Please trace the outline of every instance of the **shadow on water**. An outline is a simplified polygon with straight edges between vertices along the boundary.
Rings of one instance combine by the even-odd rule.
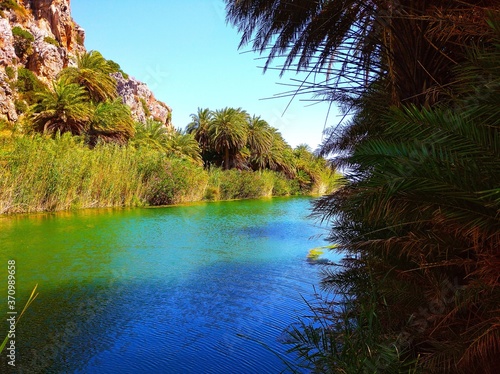
[[[27,373],[154,373],[163,372],[204,373],[276,373],[284,369],[282,362],[259,342],[284,355],[286,348],[278,341],[283,330],[300,315],[308,311],[300,295],[311,295],[318,280],[317,268],[308,264],[306,256],[310,248],[323,244],[317,239],[311,240],[322,231],[305,220],[308,206],[308,199],[282,199],[277,201],[248,201],[166,208],[74,213],[34,218],[28,217],[12,219],[0,236],[8,245],[0,250],[1,261],[16,258],[19,299],[29,292],[35,283],[39,283],[39,296],[17,328],[18,368]],[[5,285],[0,284],[0,292],[5,293]],[[0,305],[0,313],[4,313],[6,306]]]

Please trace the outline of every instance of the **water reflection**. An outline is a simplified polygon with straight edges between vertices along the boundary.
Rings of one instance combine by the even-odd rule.
[[[324,244],[316,237],[323,231],[306,220],[309,204],[308,199],[279,199],[263,201],[244,201],[153,209],[89,211],[59,215],[13,218],[1,233],[0,238],[8,244],[0,249],[1,261],[16,258],[20,292],[29,293],[34,283],[39,283],[40,295],[19,325],[18,362],[25,373],[156,373],[160,372],[207,373],[277,373],[286,367],[265,345],[282,354],[287,349],[277,342],[284,328],[307,310],[300,296],[312,294],[312,286],[318,282],[317,267],[309,265],[306,258],[309,249]],[[6,285],[0,284],[0,292],[5,293]]]

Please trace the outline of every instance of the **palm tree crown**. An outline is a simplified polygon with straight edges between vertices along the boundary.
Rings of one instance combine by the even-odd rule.
[[[215,111],[209,128],[209,135],[215,151],[223,155],[223,165],[225,169],[231,168],[233,160],[232,160],[245,145],[247,140],[246,122],[248,114],[240,108],[223,108],[225,109]]]
[[[54,133],[57,132],[69,132],[75,135],[82,135],[87,131],[90,120],[92,116],[92,106],[89,104],[87,92],[79,84],[70,83],[65,79],[60,79],[52,84],[52,88],[38,93],[36,95],[38,102],[31,109],[31,116],[34,129],[40,132]]]
[[[77,55],[76,61],[77,66],[64,69],[60,75],[73,82],[85,87],[91,99],[95,102],[102,102],[108,100],[112,100],[117,97],[116,86],[116,80],[110,74],[114,72],[115,68],[97,51],[91,51]]]
[[[112,141],[120,143],[124,143],[133,136],[135,132],[133,120],[130,109],[127,105],[123,104],[120,99],[114,99],[116,100],[98,103],[95,109],[89,129],[90,144],[94,144],[100,139],[104,141]]]

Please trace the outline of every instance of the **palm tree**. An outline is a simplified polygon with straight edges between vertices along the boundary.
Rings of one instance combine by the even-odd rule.
[[[212,119],[213,113],[207,108],[203,109],[198,107],[198,112],[195,114],[191,114],[192,121],[187,125],[186,129],[186,133],[193,134],[194,137],[198,142],[203,153],[204,152],[210,152],[210,144],[209,129]]]
[[[179,129],[170,133],[168,139],[166,143],[166,148],[168,153],[178,158],[186,159],[198,165],[202,165],[203,161],[201,155],[201,150],[198,142],[192,134],[183,134]]]
[[[170,135],[168,130],[163,123],[149,119],[144,123],[137,122],[135,125],[135,135],[131,140],[133,145],[140,147],[149,147],[157,150],[166,151],[168,146],[167,145]]]
[[[259,117],[255,115],[248,119],[247,128],[247,146],[250,152],[250,163],[253,165],[254,169],[265,169],[266,164],[262,155],[269,153],[273,143],[273,137],[271,129],[267,122]]]
[[[121,102],[121,99],[114,99],[116,100],[98,103],[93,114],[88,133],[90,145],[95,145],[98,140],[106,141],[110,141],[123,144],[127,142],[133,136],[135,131],[134,126],[134,122],[129,107]]]
[[[293,153],[295,160],[295,166],[298,174],[297,178],[301,187],[305,190],[309,191],[314,184],[321,179],[320,173],[328,167],[328,166],[322,162],[323,158],[317,158],[313,155],[312,150],[307,144],[300,144],[294,148]]]
[[[111,64],[97,51],[91,51],[77,55],[76,60],[77,66],[65,68],[59,75],[65,78],[84,87],[87,91],[91,99],[95,102],[103,102],[107,100],[114,100],[117,96],[116,85],[116,81],[110,74],[115,72],[115,67]]]
[[[500,5],[496,0],[477,0],[473,1],[445,0],[431,2],[419,0],[406,4],[392,0],[376,0],[316,1],[302,0],[291,2],[287,0],[256,1],[252,0],[226,0],[227,18],[242,34],[240,47],[251,43],[253,50],[267,54],[266,70],[276,58],[283,57],[282,73],[290,69],[324,74],[325,81],[304,82],[297,91],[324,93],[329,100],[345,100],[351,97],[357,98],[372,81],[381,75],[385,76],[392,104],[398,105],[403,101],[420,105],[430,105],[446,92],[446,86],[454,80],[449,68],[466,59],[462,46],[476,40],[491,39],[488,28],[480,16],[486,9],[499,11]]]
[[[261,155],[262,161],[270,170],[278,171],[282,172],[290,178],[295,178],[297,174],[296,172],[295,161],[292,148],[287,144],[282,135],[277,129],[271,127],[272,140],[272,144],[269,152]]]
[[[36,93],[37,102],[31,109],[31,117],[33,128],[37,131],[47,133],[54,133],[58,132],[62,133],[69,132],[74,135],[82,135],[88,130],[93,111],[93,109],[89,102],[88,95],[84,88],[74,83],[70,83],[65,79],[60,79],[52,83],[52,88]]]
[[[247,130],[246,126],[248,114],[240,108],[236,109],[227,107],[220,110],[216,110],[213,114],[213,118],[210,124],[209,131],[209,138],[214,150],[222,156],[224,169],[230,169],[235,163],[235,159],[241,149],[245,146],[247,139]]]
[[[243,33],[242,46],[251,41],[254,49],[268,55],[266,67],[277,57],[284,57],[283,70],[292,69],[324,74],[325,80],[302,84],[304,92],[324,93],[326,100],[338,100],[356,111],[353,120],[341,129],[333,129],[325,153],[343,151],[340,161],[347,169],[345,186],[332,195],[317,200],[315,211],[321,219],[330,219],[333,225],[330,240],[337,244],[346,257],[337,270],[326,270],[323,285],[344,296],[321,310],[327,316],[322,320],[324,340],[315,339],[318,321],[296,336],[312,337],[297,350],[313,363],[313,370],[324,372],[408,372],[415,363],[422,372],[441,373],[497,372],[500,335],[498,309],[500,301],[498,276],[500,236],[498,188],[499,162],[498,43],[500,2],[492,0],[453,0],[396,2],[391,0],[370,1],[352,0],[343,1],[227,0],[228,18]],[[487,59],[482,56],[466,69],[475,79],[465,79],[455,70],[468,59],[468,48],[475,43],[495,50]],[[486,10],[492,11],[491,22],[485,22]],[[377,325],[375,329],[363,329],[370,324]]]
[[[498,371],[498,307],[500,300],[498,273],[500,240],[498,177],[500,173],[500,104],[499,100],[500,76],[498,66],[500,51],[498,44],[482,52],[473,49],[472,61],[459,69],[457,83],[449,89],[459,93],[451,104],[428,109],[411,106],[387,112],[383,118],[384,126],[377,135],[362,138],[343,162],[350,170],[350,178],[346,185],[333,195],[321,199],[317,205],[317,212],[324,217],[336,217],[331,239],[359,261],[346,264],[344,270],[325,279],[327,284],[349,288],[356,287],[356,281],[340,284],[347,274],[357,273],[358,278],[371,278],[378,296],[375,305],[384,300],[384,308],[376,307],[383,334],[397,341],[398,336],[407,336],[401,343],[412,350],[408,353],[418,358],[423,372],[465,373],[474,372],[494,373]],[[368,121],[365,115],[370,109],[366,107],[354,121]],[[494,30],[499,35],[500,26],[497,22]]]

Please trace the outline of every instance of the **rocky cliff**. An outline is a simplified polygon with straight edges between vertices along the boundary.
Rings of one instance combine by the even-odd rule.
[[[19,104],[18,85],[16,85],[19,68],[24,68],[34,73],[43,83],[47,84],[55,78],[63,68],[73,65],[75,56],[86,51],[84,44],[85,38],[85,32],[73,19],[71,15],[70,0],[0,0],[0,119],[11,121],[16,121],[23,106]],[[132,78],[125,78],[119,73],[113,75],[117,81],[118,94],[122,97],[124,103],[130,106],[134,118],[139,121],[144,122],[149,118],[157,120],[170,127],[171,109],[166,104],[157,100],[154,95],[145,84]]]

